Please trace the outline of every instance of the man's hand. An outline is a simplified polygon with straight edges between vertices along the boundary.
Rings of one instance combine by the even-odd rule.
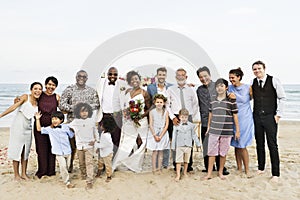
[[[172,122],[173,120],[173,125],[178,126],[180,122],[180,120],[176,117],[174,118],[173,118]]]

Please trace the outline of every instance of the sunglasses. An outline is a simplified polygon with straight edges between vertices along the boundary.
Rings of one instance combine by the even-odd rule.
[[[84,75],[79,75],[76,77],[86,79],[88,77]]]
[[[108,73],[109,76],[115,75],[113,76],[118,76],[118,73]]]

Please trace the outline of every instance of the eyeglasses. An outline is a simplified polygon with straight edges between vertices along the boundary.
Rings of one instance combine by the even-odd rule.
[[[81,78],[86,79],[88,77],[84,75],[77,75],[77,78]]]
[[[118,76],[118,73],[108,73],[109,76],[115,75],[113,76]]]

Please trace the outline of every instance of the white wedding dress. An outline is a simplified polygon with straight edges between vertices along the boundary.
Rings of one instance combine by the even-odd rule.
[[[123,122],[121,135],[120,144],[117,152],[114,158],[112,166],[113,170],[120,166],[124,165],[129,169],[135,172],[142,172],[142,166],[143,162],[147,136],[148,130],[148,122],[146,117],[138,121],[141,126],[137,127],[131,119],[123,118]],[[143,94],[139,94],[132,98],[131,99],[130,92],[128,92],[125,97],[127,101],[125,101],[124,105],[123,110],[128,108],[130,99],[135,101],[140,100],[142,103],[143,107],[145,106]],[[136,140],[139,134],[142,141],[141,147],[137,148]]]

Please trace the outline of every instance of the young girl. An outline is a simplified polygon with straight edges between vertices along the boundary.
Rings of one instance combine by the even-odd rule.
[[[20,100],[15,103],[2,113],[0,114],[0,118],[12,112],[18,108],[18,110],[10,129],[10,136],[8,150],[8,158],[13,160],[14,180],[19,181],[24,179],[27,180],[29,179],[26,173],[29,154],[32,141],[32,126],[34,114],[38,111],[38,99],[42,92],[42,84],[38,82],[31,83],[30,89],[31,93],[29,94],[23,94],[20,98]],[[19,167],[20,161],[22,166],[22,171],[21,176],[19,172]]]
[[[169,135],[167,131],[169,122],[169,117],[168,113],[165,108],[165,104],[167,100],[167,99],[164,95],[160,94],[156,94],[153,99],[153,102],[155,106],[155,109],[151,110],[149,114],[149,128],[150,128],[149,132],[150,138],[148,139],[147,146],[148,149],[153,151],[152,158],[152,167],[153,173],[157,172],[161,173],[162,160],[163,152],[164,149],[169,149]]]
[[[74,111],[75,119],[70,123],[70,127],[74,130],[76,141],[77,152],[79,160],[79,164],[81,172],[81,176],[84,181],[85,179],[87,184],[86,187],[87,189],[91,189],[93,185],[94,170],[93,155],[94,149],[94,145],[95,141],[98,141],[97,131],[95,121],[91,118],[93,113],[92,108],[89,104],[85,103],[78,103],[75,107]]]

